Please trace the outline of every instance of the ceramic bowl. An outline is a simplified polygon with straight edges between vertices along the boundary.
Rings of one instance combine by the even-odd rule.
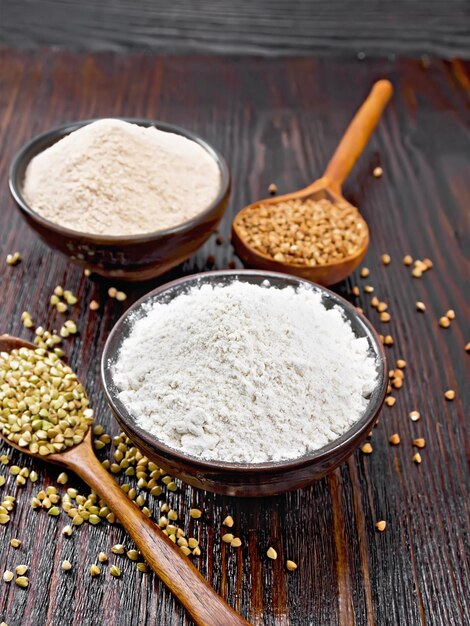
[[[217,493],[244,497],[269,496],[304,487],[328,474],[347,459],[362,443],[375,424],[386,394],[388,372],[384,350],[380,339],[368,320],[344,299],[325,288],[293,276],[265,271],[236,270],[208,272],[185,277],[166,284],[150,292],[132,306],[120,319],[112,330],[104,349],[101,368],[102,379],[109,404],[120,426],[145,455],[170,474],[196,487]],[[135,320],[145,315],[143,304],[151,302],[167,303],[193,286],[207,283],[225,285],[235,280],[258,284],[268,279],[272,286],[282,288],[288,286],[298,287],[304,285],[321,293],[323,302],[327,308],[339,305],[357,337],[366,337],[372,354],[376,357],[378,375],[377,384],[360,419],[343,435],[320,449],[299,458],[287,461],[252,464],[209,461],[194,457],[169,447],[145,431],[136,423],[129,408],[122,403],[118,396],[118,388],[113,378],[113,369],[123,341],[129,334]]]
[[[224,159],[212,146],[199,136],[181,127],[157,121],[125,118],[126,121],[146,127],[153,126],[161,130],[181,135],[197,143],[211,155],[218,165],[221,176],[221,185],[217,197],[205,210],[186,222],[172,228],[155,232],[128,236],[113,236],[93,235],[68,229],[43,218],[28,205],[22,194],[22,186],[27,166],[32,158],[72,132],[97,120],[88,120],[64,125],[37,136],[20,149],[11,165],[9,179],[10,190],[17,205],[27,222],[50,247],[68,256],[71,260],[92,272],[114,279],[135,281],[153,278],[180,264],[196,251],[216,229],[227,205],[230,187],[230,174]]]

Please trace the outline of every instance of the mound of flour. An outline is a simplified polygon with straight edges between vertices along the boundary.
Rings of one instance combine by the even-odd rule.
[[[119,396],[141,427],[171,447],[204,459],[255,463],[296,458],[321,447],[341,435],[363,414],[377,379],[375,358],[370,355],[367,338],[356,338],[349,323],[338,308],[328,310],[323,306],[320,295],[307,289],[277,288],[235,282],[225,287],[199,286],[165,304],[147,304],[145,317],[136,320],[128,337],[124,340],[113,371],[114,379],[120,389]]]
[[[206,209],[218,194],[221,182],[220,172],[216,161],[197,143],[179,135],[158,130],[153,127],[146,128],[116,119],[103,119],[80,128],[33,158],[27,168],[23,188],[24,197],[30,206],[44,218],[70,229],[87,233],[117,236],[147,233],[166,229],[181,224]]]

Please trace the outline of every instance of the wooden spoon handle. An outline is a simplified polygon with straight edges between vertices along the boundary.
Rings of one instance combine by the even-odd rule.
[[[230,607],[214,590],[191,562],[169,538],[151,521],[142,512],[135,503],[128,498],[96,458],[90,446],[84,443],[68,452],[63,459],[64,463],[77,474],[104,500],[133,540],[145,559],[162,581],[178,599],[198,626],[250,626],[247,622]]]
[[[324,178],[328,179],[328,183],[340,188],[344,181],[366,146],[393,92],[392,84],[387,80],[381,80],[375,83],[369,95],[352,120],[330,161],[324,173]]]

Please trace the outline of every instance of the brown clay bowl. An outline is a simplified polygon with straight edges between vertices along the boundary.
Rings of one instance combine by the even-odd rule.
[[[102,380],[109,404],[119,424],[136,446],[153,461],[170,474],[196,487],[221,494],[246,497],[269,496],[304,487],[323,477],[346,460],[366,438],[375,423],[385,397],[387,385],[387,365],[383,347],[376,332],[366,318],[344,299],[325,288],[297,277],[271,272],[243,270],[209,272],[185,277],[166,284],[150,292],[132,306],[118,321],[107,340],[102,359],[101,370]],[[376,356],[378,371],[378,381],[363,415],[345,434],[317,451],[294,460],[253,464],[233,463],[201,460],[169,447],[138,426],[129,409],[118,399],[118,389],[113,379],[113,367],[124,339],[128,336],[134,320],[145,315],[142,305],[149,302],[167,302],[194,286],[207,283],[216,284],[227,284],[235,280],[257,284],[267,280],[275,287],[306,285],[321,293],[325,306],[330,308],[336,305],[340,306],[357,336],[367,338],[371,352]]]
[[[27,222],[50,247],[66,255],[76,263],[91,271],[109,278],[132,281],[145,280],[161,275],[181,263],[194,253],[204,243],[217,227],[227,205],[230,188],[230,175],[225,160],[213,147],[196,134],[177,126],[161,122],[138,119],[120,118],[145,127],[154,126],[161,130],[178,134],[196,142],[208,152],[218,164],[221,175],[221,187],[215,200],[203,211],[190,220],[170,229],[130,236],[114,236],[92,235],[68,229],[43,218],[28,205],[22,194],[22,186],[26,169],[32,158],[72,132],[96,120],[89,120],[68,124],[39,135],[22,147],[15,157],[10,169],[9,182],[10,190],[17,205]]]

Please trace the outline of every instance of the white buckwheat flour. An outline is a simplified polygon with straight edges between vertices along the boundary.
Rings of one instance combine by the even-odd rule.
[[[375,358],[370,355],[367,338],[356,338],[349,323],[338,308],[326,310],[318,293],[305,289],[263,287],[235,281],[226,287],[197,286],[166,304],[148,303],[145,317],[135,321],[130,334],[124,341],[114,367],[114,378],[120,390],[119,397],[136,419],[140,426],[171,447],[205,459],[253,463],[291,459],[317,449],[340,436],[363,414],[377,379]]]
[[[33,158],[27,169],[23,189],[24,198],[35,211],[48,220],[73,230],[94,234],[104,234],[114,236],[147,233],[166,229],[181,224],[206,209],[216,197],[221,185],[220,171],[216,162],[200,145],[179,135],[114,119],[103,119],[90,124],[72,133]]]

